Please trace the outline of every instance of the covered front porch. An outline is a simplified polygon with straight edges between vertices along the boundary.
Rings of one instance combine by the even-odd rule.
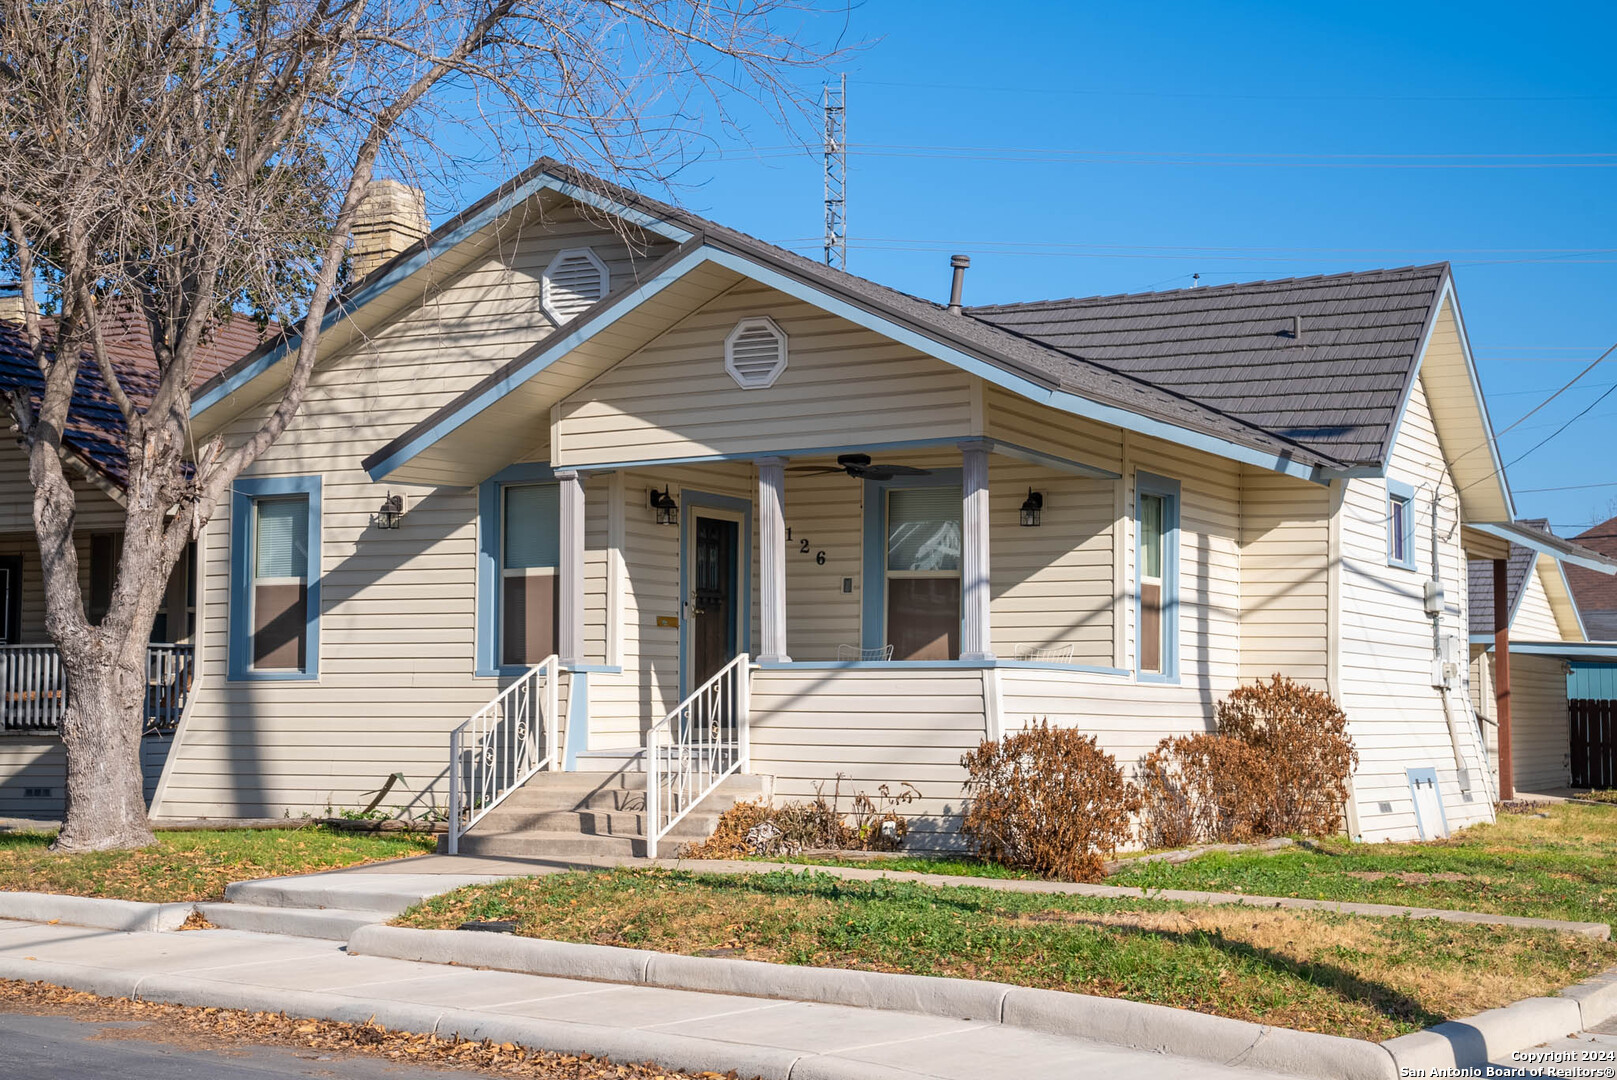
[[[0,533],[0,609],[4,632],[0,647],[0,815],[53,818],[61,814],[66,768],[57,731],[68,703],[66,675],[56,647],[45,632],[45,598],[36,540],[32,533]],[[194,654],[195,592],[192,558],[177,566],[147,649],[142,759],[150,798],[195,678]],[[121,536],[114,531],[85,531],[75,537],[88,616],[99,620],[110,601]]]

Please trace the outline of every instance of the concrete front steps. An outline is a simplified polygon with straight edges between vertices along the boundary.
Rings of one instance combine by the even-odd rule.
[[[646,854],[645,775],[630,764],[616,770],[539,773],[482,818],[460,841],[460,853],[471,855],[534,858],[640,857]],[[737,802],[768,796],[769,777],[734,775],[726,779],[661,841],[659,854],[674,854],[683,843],[709,836],[721,814]]]

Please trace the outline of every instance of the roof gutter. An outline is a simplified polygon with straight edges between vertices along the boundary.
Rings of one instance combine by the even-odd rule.
[[[1512,521],[1491,523],[1466,523],[1473,530],[1507,541],[1563,563],[1568,563],[1610,576],[1617,576],[1617,560],[1571,542],[1536,528]]]

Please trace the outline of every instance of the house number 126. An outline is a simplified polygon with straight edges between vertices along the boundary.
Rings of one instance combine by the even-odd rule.
[[[799,546],[799,554],[810,554],[811,546],[808,539],[801,539],[794,540],[791,527],[786,527],[786,539],[788,543],[796,542]],[[815,562],[819,565],[824,565],[826,561],[826,553],[823,549],[815,552]]]

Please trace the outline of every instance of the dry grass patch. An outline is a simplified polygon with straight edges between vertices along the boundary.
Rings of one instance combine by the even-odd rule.
[[[59,854],[48,851],[52,833],[0,834],[0,890],[29,891],[152,902],[221,900],[225,886],[232,881],[321,871],[430,853],[436,845],[431,835],[400,833],[352,833],[314,825],[291,829],[162,831],[153,845],[138,850]]]
[[[470,920],[513,919],[522,935],[697,955],[727,955],[772,962],[993,980],[1156,1003],[1346,1036],[1383,1039],[1562,987],[1617,964],[1617,945],[1574,935],[1500,927],[1303,912],[1011,892],[973,887],[938,888],[895,879],[856,883],[818,874],[703,875],[680,871],[620,870],[553,875],[470,887],[430,900],[400,916],[400,924],[426,928],[454,928]]]

